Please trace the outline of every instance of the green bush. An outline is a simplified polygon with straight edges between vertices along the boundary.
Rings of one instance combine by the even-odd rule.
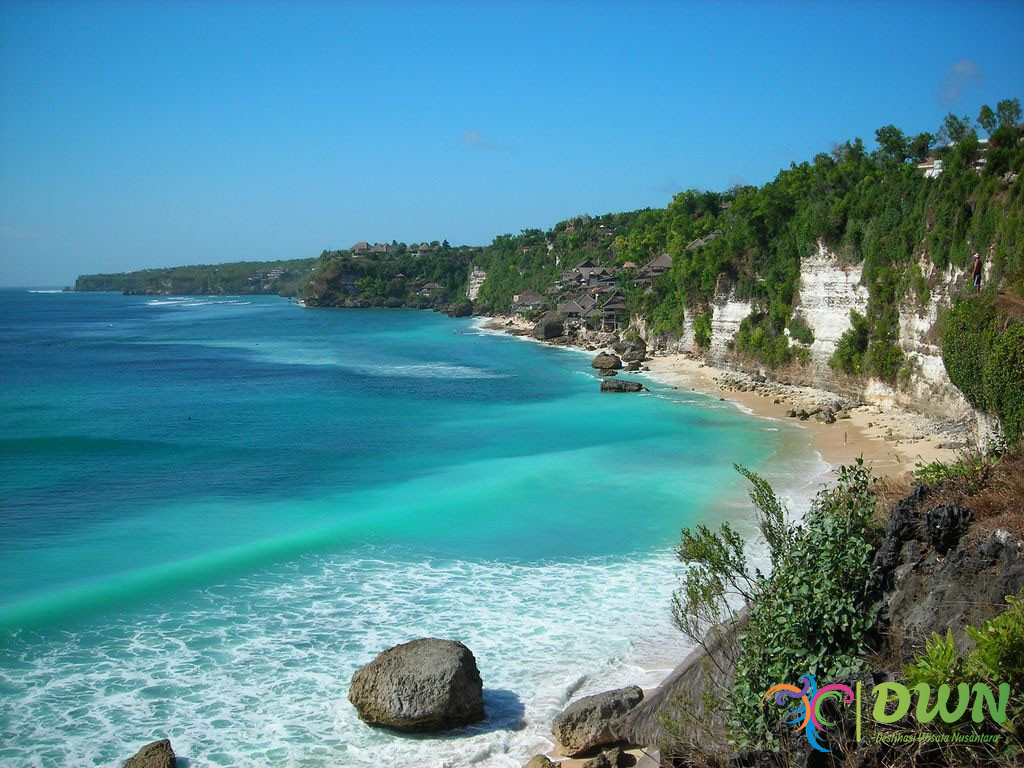
[[[950,379],[976,408],[996,414],[1001,420],[1007,441],[1012,446],[1020,445],[1024,423],[1024,321],[1006,318],[996,309],[994,292],[986,291],[980,295],[961,299],[948,312],[943,333],[943,360]]]
[[[869,328],[866,318],[855,310],[850,310],[851,328],[842,334],[828,364],[834,369],[852,375],[860,375],[864,367],[864,356],[868,349],[869,337]]]
[[[801,674],[814,673],[822,680],[859,669],[872,622],[860,599],[870,569],[875,533],[870,522],[876,508],[870,472],[859,459],[855,465],[841,468],[836,488],[819,493],[801,526],[787,522],[785,510],[768,484],[755,474],[737,467],[752,483],[751,496],[758,514],[758,525],[768,545],[772,568],[770,576],[750,567],[742,537],[726,523],[716,533],[704,526],[683,531],[677,557],[690,567],[673,599],[673,617],[677,627],[696,640],[709,624],[726,617],[738,598],[749,604],[749,621],[742,636],[734,686],[724,704],[728,708],[735,738],[741,744],[765,745],[774,743],[774,728],[783,713],[759,706],[760,696],[779,681],[796,681]]]
[[[903,672],[911,687],[923,683],[936,689],[941,685],[947,685],[956,692],[958,684],[965,683],[972,688],[975,683],[987,684],[993,692],[1002,684],[1008,684],[1011,692],[1005,722],[996,724],[990,721],[979,723],[958,722],[945,728],[969,729],[975,732],[999,732],[1006,739],[993,750],[1000,758],[1011,758],[1020,756],[1024,741],[1024,712],[1019,703],[1019,692],[1024,690],[1024,589],[1018,595],[1006,597],[1008,607],[993,619],[983,622],[980,627],[967,626],[965,632],[975,645],[964,654],[958,655],[951,630],[944,637],[934,634],[926,643],[925,651],[915,657],[913,663],[904,667]],[[932,727],[944,728],[937,720]]]

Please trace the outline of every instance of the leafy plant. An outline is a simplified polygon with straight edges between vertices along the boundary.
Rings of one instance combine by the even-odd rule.
[[[761,694],[779,681],[795,681],[801,674],[812,673],[823,679],[859,669],[872,621],[859,601],[870,568],[875,532],[871,522],[875,509],[870,470],[861,461],[840,469],[836,488],[819,493],[801,526],[788,521],[788,513],[766,481],[743,467],[735,467],[751,484],[750,497],[757,511],[757,525],[768,546],[771,571],[767,574],[750,565],[742,537],[726,523],[716,533],[704,526],[683,530],[677,556],[690,567],[673,599],[673,617],[678,628],[697,641],[708,625],[729,615],[741,599],[748,604],[748,623],[741,638],[734,685],[723,704],[730,710],[735,738],[742,743],[756,745],[772,744],[779,713],[758,706]]]

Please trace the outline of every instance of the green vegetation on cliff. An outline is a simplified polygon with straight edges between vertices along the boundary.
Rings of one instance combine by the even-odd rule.
[[[446,243],[433,250],[417,251],[396,243],[388,253],[359,255],[348,250],[323,252],[303,293],[303,299],[309,306],[366,306],[389,307],[444,308],[464,298],[471,260],[480,249],[468,246],[452,247]]]
[[[1024,287],[1024,143],[1021,138],[1019,101],[1011,99],[981,110],[976,124],[989,136],[981,141],[970,118],[949,115],[937,132],[908,135],[890,124],[875,131],[876,149],[870,152],[860,138],[844,142],[806,162],[793,164],[764,186],[742,186],[723,192],[689,190],[677,194],[665,208],[570,219],[546,231],[533,229],[499,236],[488,246],[454,248],[408,258],[404,249],[366,261],[340,251],[323,255],[307,294],[312,303],[430,306],[463,298],[469,266],[487,271],[474,306],[479,313],[508,311],[515,295],[530,291],[548,297],[548,309],[556,300],[549,291],[565,270],[586,259],[617,269],[616,279],[633,317],[643,317],[654,334],[681,335],[686,314],[691,313],[699,343],[708,344],[711,302],[727,293],[754,306],[734,340],[734,352],[771,367],[808,361],[807,346],[814,336],[795,312],[801,261],[824,245],[846,263],[861,265],[869,304],[837,349],[832,366],[853,375],[874,376],[894,384],[910,372],[899,343],[898,320],[901,305],[925,302],[944,269],[967,270],[972,252],[979,251],[986,257],[986,283]],[[660,253],[671,257],[671,268],[651,281],[637,281],[638,269]],[[409,281],[436,283],[442,287],[438,297],[426,296]]]
[[[134,294],[232,295],[249,294],[265,294],[297,297],[308,281],[316,259],[301,259],[269,262],[238,262],[213,265],[200,265],[141,270],[122,273],[83,275],[76,280],[74,291],[113,291]]]
[[[1010,293],[990,289],[979,295],[963,298],[952,307],[947,316],[943,333],[943,360],[950,379],[976,408],[995,414],[1000,418],[1007,441],[1013,446],[1019,446],[1024,436],[1024,300]]]

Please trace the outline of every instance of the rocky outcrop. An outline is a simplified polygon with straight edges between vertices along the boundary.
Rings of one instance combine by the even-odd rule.
[[[591,363],[591,367],[597,369],[622,369],[622,361],[617,355],[604,352],[597,355]]]
[[[479,267],[473,266],[469,274],[466,292],[466,298],[472,301],[476,300],[481,288],[487,277],[487,272]]]
[[[802,317],[815,335],[810,348],[815,384],[822,386],[833,377],[829,361],[841,336],[851,327],[850,312],[855,311],[864,315],[868,301],[868,290],[861,284],[862,266],[843,263],[821,243],[813,255],[800,260],[799,299],[794,308],[794,315]]]
[[[473,312],[473,305],[471,301],[467,300],[463,300],[454,303],[448,306],[445,311],[448,316],[455,317],[464,317],[471,316]]]
[[[571,756],[581,755],[597,747],[614,743],[619,740],[611,726],[613,720],[627,713],[643,700],[643,692],[638,686],[632,686],[586,697],[572,704],[553,720],[552,733],[564,753]]]
[[[647,348],[645,343],[639,336],[634,338],[623,340],[615,343],[612,348],[621,358],[624,362],[643,362],[647,357]]]
[[[735,335],[739,329],[741,323],[753,310],[751,302],[737,299],[734,286],[728,285],[720,280],[717,287],[712,308],[711,331],[711,340],[707,355],[713,361],[721,363],[726,360]]]
[[[536,755],[527,762],[524,766],[524,768],[560,768],[561,764],[560,762],[554,762],[544,755]]]
[[[628,392],[637,392],[645,389],[641,383],[617,378],[606,378],[601,381],[601,392],[621,393]]]
[[[399,645],[382,652],[376,659],[353,675],[348,697],[362,720],[368,724],[405,732],[429,732],[445,730],[477,722],[484,717],[482,682],[473,654],[466,646],[456,641],[426,638]]]
[[[616,747],[604,751],[592,758],[583,762],[581,768],[617,768],[632,764],[627,755],[623,752],[621,748]]]
[[[705,752],[720,751],[725,741],[726,721],[721,708],[708,709],[706,694],[710,691],[720,696],[732,686],[739,649],[739,637],[747,623],[747,613],[744,609],[737,617],[711,628],[703,638],[702,646],[694,649],[663,683],[640,704],[616,720],[612,728],[619,740],[635,744],[656,745],[662,743],[668,734],[664,730],[665,718],[677,722],[691,722],[701,724],[692,729],[691,740],[698,743]]]
[[[176,768],[177,763],[174,752],[168,739],[162,739],[148,744],[143,747],[133,756],[124,763],[123,768]]]
[[[867,602],[875,604],[879,626],[893,656],[908,662],[924,648],[925,641],[934,633],[944,635],[951,628],[957,646],[962,650],[971,643],[963,628],[992,618],[1005,607],[1005,597],[1024,589],[1024,557],[1020,544],[1002,531],[983,537],[967,533],[974,514],[966,507],[958,503],[929,504],[930,493],[925,486],[917,486],[909,496],[894,504],[881,544],[876,552],[866,591]]]
[[[563,318],[559,315],[555,313],[548,313],[535,325],[532,334],[534,338],[544,341],[560,337],[565,334],[565,327]]]

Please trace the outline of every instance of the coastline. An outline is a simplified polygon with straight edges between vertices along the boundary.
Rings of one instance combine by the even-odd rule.
[[[777,423],[793,422],[807,439],[808,449],[815,454],[826,468],[820,475],[810,479],[808,487],[831,478],[837,467],[854,462],[861,456],[876,478],[899,478],[914,470],[916,464],[954,460],[965,435],[956,425],[913,413],[894,405],[880,406],[855,403],[826,390],[771,382],[709,363],[687,354],[656,352],[645,360],[641,371],[622,372],[625,376],[648,380],[664,387],[690,391],[728,402],[753,417]],[[538,344],[548,344],[591,356],[609,348],[601,345],[582,346],[561,341],[542,341],[531,336],[533,324],[517,316],[479,317],[474,326],[482,331],[519,337]],[[801,419],[786,414],[805,410],[811,413],[823,408],[834,408],[837,416],[831,422],[811,416]],[[559,756],[556,744],[545,755],[567,768],[580,768],[586,761]],[[650,755],[642,748],[628,750],[640,766],[657,765],[657,754]],[[644,689],[648,695],[662,686],[675,670],[659,670],[665,673],[654,687]]]
[[[729,402],[755,417],[776,421],[791,422],[805,430],[812,450],[833,469],[862,457],[878,478],[900,476],[915,469],[915,464],[956,460],[957,446],[963,442],[963,434],[949,423],[911,412],[894,405],[849,404],[832,424],[812,418],[804,420],[787,416],[787,411],[805,409],[810,411],[845,399],[827,390],[770,382],[760,382],[745,374],[711,364],[688,354],[655,352],[643,364],[648,370],[625,375],[646,377],[664,386],[689,390]],[[549,344],[529,336],[532,324],[518,317],[498,316],[491,318],[480,318],[476,326],[480,329],[525,338],[536,343]],[[571,344],[557,343],[561,347],[592,355],[594,350]]]

